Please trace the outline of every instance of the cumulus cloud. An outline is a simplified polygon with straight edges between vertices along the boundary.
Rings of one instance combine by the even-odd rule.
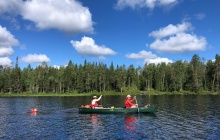
[[[21,9],[20,5],[21,7],[22,1],[20,0],[2,0],[0,3],[0,14],[5,14],[3,13],[11,14],[15,15],[20,12],[20,7]]]
[[[0,57],[0,65],[5,66],[11,66],[12,62],[11,61],[8,57]]]
[[[93,27],[92,16],[88,8],[87,7],[83,7],[82,4],[77,1],[73,0],[66,0],[62,1],[58,0],[53,1],[49,0],[29,0],[25,1],[21,0],[8,0],[1,3],[0,2],[0,7],[4,10],[0,10],[0,14],[3,13],[8,13],[12,12],[12,10],[17,12],[18,14],[22,16],[23,19],[28,20],[34,23],[38,29],[42,30],[47,29],[57,29],[62,31],[71,33],[84,32],[93,32]]]
[[[101,56],[103,60],[103,56],[108,55],[114,55],[117,53],[111,49],[104,46],[100,46],[94,43],[96,42],[91,38],[89,37],[82,37],[81,41],[75,41],[71,40],[70,42],[77,52],[82,55],[95,56],[101,57],[99,56]]]
[[[60,69],[61,66],[55,65],[51,66],[55,68],[57,69]]]
[[[46,63],[50,62],[50,59],[44,54],[29,54],[26,56],[21,58],[22,61],[26,63],[39,63],[46,62]]]
[[[121,10],[127,7],[129,7],[133,9],[142,8],[146,8],[144,7],[151,9],[155,8],[157,6],[169,6],[174,5],[179,2],[177,1],[179,0],[118,0],[116,5],[115,8]]]
[[[169,63],[173,63],[173,61],[168,59],[169,58],[161,58],[159,57],[155,59],[146,59],[145,58],[144,63],[151,64],[149,63],[159,64],[163,62],[167,64]]]
[[[10,47],[0,47],[0,57],[3,57],[11,55],[14,53],[13,49]]]
[[[191,30],[192,28],[191,24],[187,22],[183,22],[183,23],[175,25],[170,24],[167,26],[163,28],[160,28],[159,30],[151,32],[149,35],[150,36],[155,37],[157,39],[163,38],[164,37],[173,35],[187,31]]]
[[[149,59],[154,59],[158,57],[154,54],[151,53],[153,52],[148,51],[150,52],[148,52],[144,50],[143,50],[138,53],[131,53],[126,55],[127,58],[132,59],[144,59],[148,58]]]
[[[192,51],[200,51],[205,50],[205,49],[207,45],[206,39],[203,37],[199,37],[196,35],[192,33],[188,33],[186,32],[192,30],[192,27],[190,23],[183,22],[182,24],[173,25],[169,25],[156,31],[151,32],[149,35],[150,36],[155,37],[155,41],[154,42],[150,44],[150,48],[155,50],[159,52],[176,53],[180,53]]]
[[[12,48],[14,46],[19,45],[19,41],[16,39],[14,37],[4,26],[3,28],[0,24],[0,65],[6,66],[10,66],[11,64],[11,60],[7,57],[13,54],[14,52]]]
[[[140,51],[139,53],[135,53],[127,54],[126,57],[130,59],[142,59],[144,60],[144,64],[146,63],[150,64],[148,63],[154,63],[156,64],[164,62],[167,63],[171,63],[174,61],[167,59],[169,58],[162,58],[158,57],[155,53],[154,55],[150,50],[149,52],[144,50]]]
[[[4,26],[3,28],[0,24],[0,48],[3,47],[10,47],[15,46],[19,44],[18,40],[14,38],[14,37]]]
[[[173,37],[171,37],[167,40],[157,40],[150,45],[150,48],[160,52],[167,52],[169,53],[182,52],[180,53],[192,51],[205,50],[206,43],[206,39],[203,37],[198,37],[195,35],[188,34],[182,33],[180,33]]]

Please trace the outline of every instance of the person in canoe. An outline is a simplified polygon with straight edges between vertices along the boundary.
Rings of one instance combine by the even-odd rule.
[[[90,105],[91,108],[95,108],[99,106],[97,102],[101,99],[102,95],[98,98],[96,97],[98,96],[93,96],[93,98]]]
[[[135,101],[133,100],[136,100],[136,96],[132,97],[134,98],[132,100],[130,95],[127,95],[125,101],[124,102],[125,108],[135,108],[139,105],[131,103]]]

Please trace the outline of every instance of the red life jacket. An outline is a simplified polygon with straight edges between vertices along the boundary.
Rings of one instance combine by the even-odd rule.
[[[132,99],[126,99],[124,103],[126,108],[131,108],[132,105],[135,105],[131,103],[135,100],[134,99],[130,100]]]

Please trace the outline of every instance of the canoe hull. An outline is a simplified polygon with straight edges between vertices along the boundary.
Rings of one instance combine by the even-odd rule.
[[[145,113],[151,113],[155,111],[155,106],[149,106],[147,107],[131,108],[105,108],[98,109],[84,108],[79,108],[79,113],[90,114],[95,114],[93,113],[98,114],[118,114],[122,113],[126,114],[130,114]]]

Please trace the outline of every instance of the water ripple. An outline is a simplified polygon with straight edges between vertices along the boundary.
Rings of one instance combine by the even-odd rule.
[[[206,139],[215,140],[220,139],[220,96],[152,96],[149,100],[149,96],[137,97],[140,105],[145,104],[147,99],[158,108],[155,114],[121,114],[117,115],[87,114],[79,114],[77,107],[90,101],[90,98],[84,97],[54,98],[0,98],[0,139],[4,140],[13,139],[50,139],[57,140],[55,139],[82,140],[100,139],[109,140],[123,139],[134,140],[163,139],[167,140],[180,139],[189,140],[193,139],[200,140]],[[119,96],[117,101],[115,96],[104,100],[103,102],[108,105],[116,104],[121,107],[121,97]],[[30,114],[30,108],[35,107],[39,110],[36,114]]]

